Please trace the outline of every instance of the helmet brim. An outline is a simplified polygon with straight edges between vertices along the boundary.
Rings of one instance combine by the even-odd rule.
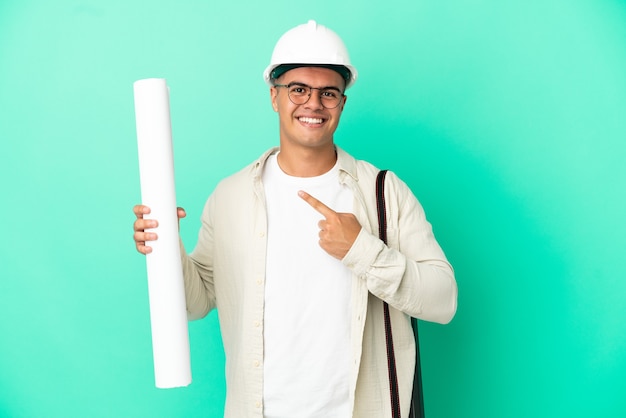
[[[282,64],[277,66],[270,72],[269,76],[270,80],[275,80],[288,71],[296,68],[305,67],[314,67],[325,68],[330,69],[340,74],[345,81],[348,82],[352,75],[350,70],[346,67],[342,65],[326,64],[301,64],[296,63],[292,64]]]

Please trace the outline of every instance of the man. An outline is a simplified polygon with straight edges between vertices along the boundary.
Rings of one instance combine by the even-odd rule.
[[[182,253],[188,315],[191,320],[204,317],[212,308],[217,307],[226,356],[227,395],[225,417],[324,417],[391,417],[382,301],[390,304],[402,415],[408,414],[416,350],[409,316],[442,323],[450,322],[456,310],[457,289],[453,271],[436,241],[420,205],[407,186],[390,171],[387,177],[388,247],[377,236],[375,181],[378,169],[365,161],[358,161],[334,144],[333,136],[348,98],[343,94],[358,78],[341,39],[332,31],[312,21],[288,31],[278,42],[264,77],[270,86],[271,103],[279,118],[279,147],[269,150],[255,162],[219,183],[205,205],[197,246],[191,254]],[[143,230],[157,226],[157,221],[142,218],[150,209],[140,204],[133,209],[136,215],[134,239],[139,253],[150,253],[149,242],[158,236]]]

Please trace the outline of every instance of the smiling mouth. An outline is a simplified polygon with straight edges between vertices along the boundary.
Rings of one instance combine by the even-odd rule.
[[[303,123],[310,124],[320,124],[324,122],[325,121],[321,118],[303,117],[299,117],[298,120]]]

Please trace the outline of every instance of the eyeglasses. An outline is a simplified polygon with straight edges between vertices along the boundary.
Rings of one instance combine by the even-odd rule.
[[[287,88],[289,98],[292,103],[298,105],[302,105],[308,102],[311,96],[312,90],[319,90],[320,96],[320,101],[323,107],[327,109],[334,109],[340,104],[342,99],[344,96],[342,92],[336,87],[325,87],[319,88],[311,87],[305,84],[294,82],[286,85],[282,84],[275,84],[274,87],[280,87]]]

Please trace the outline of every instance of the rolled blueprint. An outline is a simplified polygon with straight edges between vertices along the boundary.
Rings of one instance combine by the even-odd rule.
[[[145,79],[134,82],[134,93],[142,204],[147,205],[151,210],[150,215],[143,215],[148,219],[157,219],[159,224],[155,231],[159,238],[149,244],[154,250],[146,256],[155,381],[156,388],[169,388],[186,386],[191,383],[190,351],[185,297],[179,244],[177,211],[175,193],[173,153],[169,101],[169,91],[164,79]]]

